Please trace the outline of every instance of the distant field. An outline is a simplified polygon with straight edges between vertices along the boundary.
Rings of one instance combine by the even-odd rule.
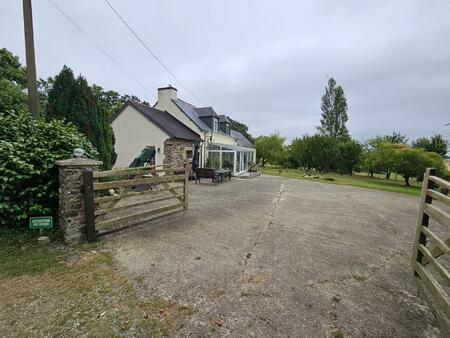
[[[348,175],[341,175],[337,173],[325,173],[311,172],[311,176],[307,178],[304,177],[304,171],[296,169],[289,169],[274,167],[260,167],[261,173],[269,175],[281,176],[285,177],[301,179],[306,179],[335,184],[347,185],[392,192],[414,195],[420,195],[420,183],[412,180],[410,182],[411,186],[405,186],[404,181],[401,176],[397,176],[397,180],[395,174],[391,175],[391,179],[387,180],[382,175],[378,175],[372,179],[367,173],[356,173],[352,176]]]

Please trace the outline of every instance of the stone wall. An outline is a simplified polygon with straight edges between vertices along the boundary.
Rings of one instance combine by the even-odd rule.
[[[86,237],[85,221],[84,200],[83,170],[97,170],[103,162],[80,158],[55,161],[59,168],[59,227],[63,230],[65,241],[69,244],[76,244],[80,242],[85,241]]]
[[[183,167],[185,159],[185,148],[192,148],[193,141],[184,140],[180,139],[176,139],[172,138],[173,139],[167,139],[164,143],[164,164],[172,163],[176,163],[176,167]]]

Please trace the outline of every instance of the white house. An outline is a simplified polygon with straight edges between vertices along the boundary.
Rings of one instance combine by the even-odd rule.
[[[206,167],[220,168],[230,165],[234,175],[238,175],[248,170],[249,163],[255,163],[256,159],[256,150],[249,140],[247,140],[240,132],[230,129],[230,124],[225,115],[218,115],[212,107],[197,107],[178,98],[176,88],[170,86],[158,89],[158,100],[153,107],[166,111],[184,123],[190,128],[200,135],[204,142],[200,142],[199,153],[199,166]]]
[[[256,150],[249,140],[237,131],[230,128],[230,122],[226,116],[217,114],[212,107],[197,107],[178,98],[176,88],[170,86],[158,89],[158,100],[153,107],[134,102],[127,102],[112,119],[111,125],[114,131],[116,139],[115,149],[118,155],[116,166],[121,167],[128,167],[145,149],[149,149],[146,156],[156,164],[167,163],[180,160],[184,158],[192,160],[193,167],[229,168],[235,176],[247,171],[249,163],[254,163],[256,159]]]

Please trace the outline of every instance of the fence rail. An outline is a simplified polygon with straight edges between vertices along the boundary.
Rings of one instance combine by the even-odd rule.
[[[435,169],[427,169],[424,177],[417,224],[416,233],[413,250],[412,265],[420,296],[426,301],[435,314],[442,331],[445,335],[450,337],[450,297],[449,293],[450,289],[450,263],[448,255],[450,251],[450,239],[448,234],[450,233],[450,214],[444,209],[450,205],[450,199],[447,195],[450,188],[450,182],[436,176]],[[438,228],[430,230],[430,220],[434,221]],[[432,205],[433,201],[437,201],[441,205]],[[436,190],[438,187],[442,192]]]
[[[88,170],[84,172],[84,184],[86,231],[88,241],[94,241],[99,236],[114,232],[151,220],[158,219],[181,212],[188,211],[188,167],[186,162],[183,168],[172,164],[135,168],[117,169],[106,171],[94,171]]]

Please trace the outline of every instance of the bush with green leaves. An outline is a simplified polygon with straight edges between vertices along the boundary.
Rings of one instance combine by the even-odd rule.
[[[43,118],[36,120],[27,112],[17,112],[8,111],[0,113],[0,226],[7,227],[26,227],[28,216],[53,215],[57,220],[58,202],[58,170],[54,162],[58,160],[72,157],[73,148],[82,147],[90,157],[97,158],[98,154],[90,142],[75,126],[56,119],[50,120]]]

